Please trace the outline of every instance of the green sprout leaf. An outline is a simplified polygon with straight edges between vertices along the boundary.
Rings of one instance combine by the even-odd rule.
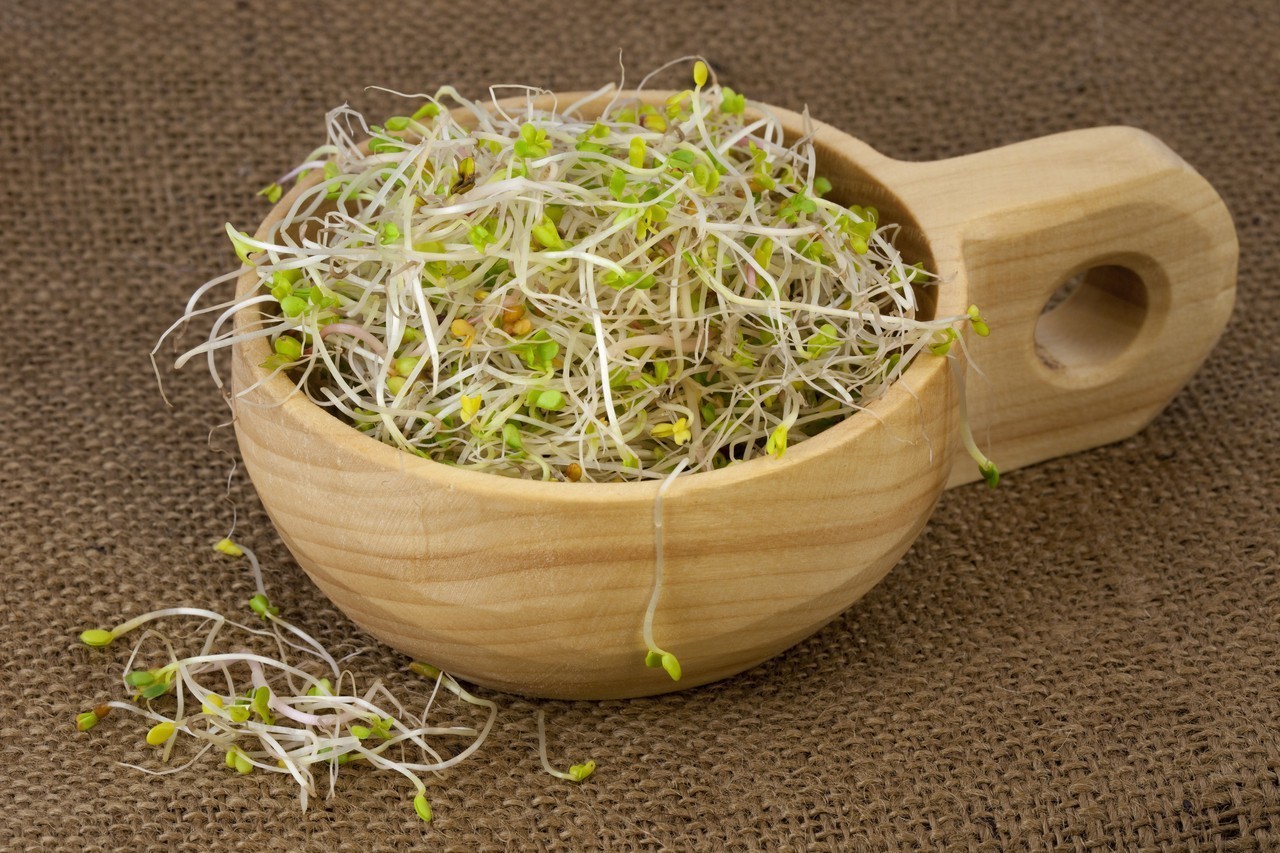
[[[529,123],[525,123],[520,130],[519,137],[514,144],[513,149],[517,156],[524,159],[538,159],[547,155],[551,149],[545,130],[540,129]]]
[[[589,760],[581,764],[572,765],[569,770],[569,774],[573,781],[577,782],[581,782],[590,777],[596,768],[596,764],[593,760]]]
[[[977,305],[971,305],[967,311],[967,315],[970,320],[970,324],[976,334],[982,337],[987,337],[990,333],[990,328],[980,313]]]
[[[788,198],[780,210],[781,218],[788,223],[795,223],[801,215],[814,213],[818,210],[816,203],[801,191]]]
[[[255,768],[249,758],[240,750],[234,746],[228,750],[226,764],[238,773],[242,775],[248,775],[252,773]]]
[[[665,161],[665,165],[673,172],[677,174],[681,174],[694,166],[697,161],[697,155],[692,151],[686,148],[680,148],[670,154]]]
[[[173,684],[170,683],[160,681],[148,685],[144,687],[139,691],[139,695],[145,700],[149,700],[157,698],[169,692]]]
[[[629,287],[639,290],[649,290],[656,284],[656,276],[637,270],[632,270],[619,275],[612,271],[604,273],[601,280],[608,286],[618,290]]]
[[[816,240],[812,241],[803,238],[797,241],[796,248],[797,252],[803,257],[815,262],[823,263],[827,256],[823,249],[822,243]]]
[[[328,678],[319,678],[317,683],[308,689],[306,695],[311,696],[333,696],[333,688],[332,684]]]
[[[509,450],[520,451],[524,450],[523,443],[519,429],[514,423],[508,422],[503,424],[502,431],[503,443]]]
[[[647,129],[659,133],[664,133],[668,126],[666,120],[660,115],[651,112],[642,116],[640,124]],[[653,108],[646,105],[649,110]]]
[[[308,305],[307,301],[296,295],[290,295],[280,301],[281,311],[287,317],[296,317],[302,314],[308,310]]]
[[[268,725],[272,725],[274,721],[274,717],[269,708],[271,693],[270,688],[264,685],[255,689],[252,695],[251,704],[251,708],[254,713],[258,715],[263,722]]]
[[[535,241],[544,248],[554,251],[561,251],[566,248],[554,222],[548,217],[544,217],[540,224],[533,227],[531,232]]]
[[[531,393],[530,407],[541,409],[545,411],[559,411],[563,409],[566,403],[564,396],[559,390],[544,390]]]
[[[426,118],[434,118],[440,114],[441,109],[438,104],[429,101],[425,103],[414,112],[411,117],[414,121]]]
[[[248,603],[249,607],[255,614],[264,619],[278,615],[280,611],[279,607],[273,606],[265,595],[259,593],[252,596]]]
[[[896,286],[900,287],[905,284],[913,284],[926,278],[927,274],[924,270],[922,264],[918,263],[903,268],[902,274],[897,267],[890,268],[887,275],[888,281]]]
[[[806,357],[811,360],[819,358],[839,345],[839,330],[835,325],[825,322],[809,340],[805,350]]]
[[[483,252],[486,246],[496,242],[496,239],[490,230],[480,223],[469,228],[468,233],[468,240],[475,249],[479,252]]]
[[[929,351],[934,355],[939,356],[945,356],[949,351],[953,343],[959,337],[954,328],[948,327],[935,333],[928,347]]]
[[[526,341],[513,346],[512,350],[517,353],[529,368],[542,372],[548,372],[554,368],[553,362],[560,350],[559,344],[550,338],[549,333],[545,329],[541,329],[536,332]]]
[[[250,245],[247,241],[251,239],[248,235],[236,230],[229,222],[224,226],[237,256],[244,264],[252,266],[254,262],[251,256],[262,251]]]
[[[611,175],[609,187],[611,195],[616,199],[621,199],[624,195],[627,184],[627,175],[622,169],[616,168]]]
[[[109,631],[101,629],[90,629],[83,632],[79,635],[79,639],[86,645],[99,648],[108,646],[115,638],[113,633]]]
[[[135,670],[127,673],[124,679],[127,685],[138,688],[147,686],[156,682],[156,678],[154,673],[148,670]]]
[[[285,356],[275,353],[270,356],[258,365],[266,371],[273,372],[286,368],[294,361]]]
[[[697,163],[693,169],[693,177],[695,185],[706,195],[714,193],[720,182],[720,172],[715,168],[705,163]]]
[[[302,352],[302,344],[298,339],[290,336],[282,336],[273,343],[273,349],[275,353],[287,359],[292,362],[301,358]]]
[[[773,239],[765,238],[759,241],[753,249],[752,254],[753,259],[758,263],[761,269],[768,270],[772,257],[774,249]]]
[[[413,803],[414,809],[419,818],[425,822],[430,823],[433,818],[433,813],[424,793],[418,793],[414,798]]]
[[[726,86],[722,88],[722,98],[720,109],[723,113],[734,115],[741,115],[745,110],[745,97]]]

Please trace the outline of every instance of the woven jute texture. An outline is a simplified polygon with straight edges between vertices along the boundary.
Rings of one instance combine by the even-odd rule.
[[[5,2],[0,7],[0,429],[0,542],[4,627],[0,635],[0,848],[44,850],[354,850],[453,849],[1280,850],[1280,442],[1280,257],[1275,238],[1280,216],[1280,8],[1274,3],[937,2],[864,4],[691,2],[601,3]],[[172,409],[161,401],[147,353],[196,285],[234,265],[221,225],[253,226],[267,209],[255,193],[320,143],[325,110],[346,101],[379,118],[399,102],[370,85],[417,93],[449,82],[473,97],[495,82],[584,90],[617,79],[620,48],[630,80],[670,58],[700,51],[738,91],[824,119],[900,159],[938,159],[1075,128],[1126,123],[1155,133],[1208,178],[1231,208],[1242,244],[1238,307],[1223,340],[1199,374],[1152,425],[1128,441],[1011,473],[994,493],[977,485],[947,492],[929,526],[890,577],[834,623],[769,664],[723,683],[661,698],[620,702],[539,702],[498,694],[499,722],[478,755],[428,783],[437,819],[428,827],[413,815],[406,779],[354,767],[303,815],[286,776],[232,774],[213,753],[177,775],[150,777],[119,762],[158,767],[138,719],[115,714],[87,734],[73,730],[75,713],[123,692],[118,678],[128,649],[88,650],[75,635],[151,608],[185,603],[241,613],[252,586],[245,570],[209,550],[238,511],[237,537],[259,550],[273,595],[297,621],[341,653],[369,648],[351,667],[420,701],[425,692],[400,655],[365,637],[314,589],[277,538],[242,471],[226,483],[235,449],[223,404],[199,368],[165,375]],[[550,753],[560,766],[594,756],[600,770],[583,786],[549,778],[537,763],[535,714],[546,710]]]

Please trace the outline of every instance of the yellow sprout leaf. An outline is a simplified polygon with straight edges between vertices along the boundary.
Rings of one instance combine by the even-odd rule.
[[[693,78],[696,86],[700,88],[706,85],[708,78],[708,69],[706,65],[702,60],[698,60],[695,64],[693,70]]]
[[[161,746],[172,737],[175,731],[175,725],[171,722],[161,722],[152,727],[145,736],[146,743],[152,746]]]
[[[785,425],[781,425],[772,432],[766,443],[766,451],[772,458],[781,458],[784,454],[787,447],[787,436],[788,430]]]
[[[232,557],[239,557],[243,555],[244,551],[229,538],[224,538],[213,545],[213,550]]]
[[[655,424],[649,431],[651,436],[657,439],[673,439],[677,445],[683,445],[691,439],[691,432],[689,428],[687,418],[682,417],[671,423]]]

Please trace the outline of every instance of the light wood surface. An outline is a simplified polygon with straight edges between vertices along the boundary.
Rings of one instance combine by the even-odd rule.
[[[893,163],[883,175],[924,229],[941,269],[963,269],[970,301],[979,305],[993,332],[988,338],[969,337],[970,365],[965,386],[976,437],[1005,471],[1130,437],[1154,419],[1203,362],[1227,323],[1234,301],[1238,247],[1232,220],[1221,200],[1204,179],[1157,138],[1134,128],[1106,127],[1064,133],[951,160],[928,163]],[[1085,279],[1072,297],[1041,318],[1041,311],[1059,286],[1078,274]],[[978,479],[978,471],[962,457],[951,475],[951,486]]]
[[[919,358],[869,411],[788,450],[783,460],[762,459],[677,479],[664,497],[666,575],[654,627],[659,644],[679,655],[685,675],[679,683],[643,665],[642,619],[652,587],[654,556],[652,513],[658,485],[525,482],[438,465],[377,443],[312,405],[283,377],[260,382],[268,347],[260,338],[235,348],[234,388],[258,385],[236,405],[236,430],[246,467],[276,527],[303,569],[355,622],[385,642],[478,684],[530,695],[567,698],[616,698],[660,693],[711,682],[761,663],[807,636],[846,609],[890,570],[922,528],[944,487],[973,479],[977,470],[958,447],[958,395],[951,362]],[[822,168],[844,200],[878,205],[886,220],[901,222],[904,253],[939,272],[938,313],[958,314],[977,301],[994,328],[990,339],[965,336],[985,380],[969,369],[968,392],[977,436],[1005,470],[1128,436],[1152,418],[1199,365],[1226,323],[1234,290],[1235,236],[1224,207],[1203,179],[1152,137],[1123,127],[1080,131],[949,161],[915,164],[891,160],[829,126],[813,123]],[[1040,309],[1062,280],[1094,266],[1130,268],[1100,272],[1041,327],[1041,357],[1035,340]],[[777,109],[792,134],[805,132],[801,116]]]

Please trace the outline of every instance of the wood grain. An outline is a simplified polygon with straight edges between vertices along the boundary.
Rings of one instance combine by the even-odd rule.
[[[965,387],[975,434],[1005,471],[1131,437],[1155,418],[1204,361],[1226,325],[1234,303],[1238,249],[1233,222],[1220,197],[1198,173],[1155,137],[1131,127],[1106,127],[1069,132],[950,160],[927,163],[893,163],[884,178],[898,193],[926,233],[940,266],[963,268],[969,299],[980,306],[994,333],[988,338],[969,338],[971,360]],[[1060,285],[1078,274],[1085,280],[1072,297],[1042,318],[1041,311]],[[980,476],[967,459],[958,459],[949,484],[971,482]]]
[[[658,484],[541,483],[461,470],[410,456],[360,434],[298,395],[287,378],[262,375],[268,346],[261,338],[236,347],[232,362],[237,392],[236,430],[246,467],[281,536],[306,572],[359,626],[403,651],[485,686],[531,695],[565,698],[612,698],[654,694],[711,682],[763,662],[812,633],[852,604],[892,568],[920,531],[945,486],[972,479],[967,456],[954,463],[958,441],[957,391],[950,362],[919,358],[870,410],[790,449],[782,460],[762,459],[677,479],[664,497],[666,575],[655,623],[657,642],[679,655],[686,675],[680,683],[643,666],[642,618],[652,587],[654,552],[652,513]],[[903,253],[939,272],[938,314],[957,314],[978,300],[996,331],[990,339],[968,342],[991,385],[969,380],[977,431],[1007,469],[1129,435],[1152,417],[1196,367],[1225,323],[1234,282],[1234,234],[1221,204],[1202,179],[1151,138],[1126,129],[1084,131],[936,164],[894,162],[828,125],[812,124],[822,168],[843,200],[877,204],[887,220],[901,223]],[[1113,316],[1112,327],[1133,330],[1132,340],[1102,364],[1074,340],[1068,323],[1047,346],[1065,355],[1065,366],[1048,366],[1036,353],[1035,324],[1045,300],[1075,269],[1101,264],[1126,266],[1141,278],[1137,297],[1131,279],[1088,284],[1084,302],[1067,312],[1088,330]],[[792,135],[807,129],[801,115],[775,110]],[[242,294],[257,284],[251,273],[239,282]]]

